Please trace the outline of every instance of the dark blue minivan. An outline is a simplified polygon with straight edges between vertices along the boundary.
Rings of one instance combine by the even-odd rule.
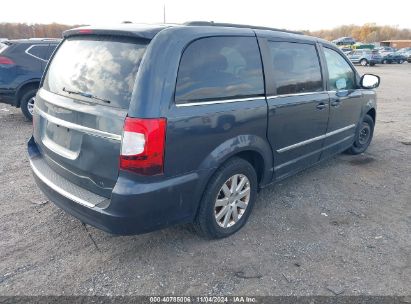
[[[200,233],[210,238],[221,238],[236,232],[244,225],[252,210],[258,190],[343,151],[355,154],[363,153],[371,142],[376,116],[376,95],[373,89],[379,86],[379,76],[367,74],[361,77],[340,50],[327,41],[294,33],[267,28],[230,24],[193,22],[182,25],[141,26],[130,24],[107,28],[85,27],[66,31],[46,70],[36,97],[33,135],[28,144],[30,162],[37,184],[54,203],[83,222],[112,233],[121,234],[143,233],[181,223],[193,223]]]

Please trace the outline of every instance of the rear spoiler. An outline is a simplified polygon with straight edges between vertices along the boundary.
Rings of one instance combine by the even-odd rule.
[[[67,30],[63,32],[63,37],[65,38],[73,36],[94,35],[117,36],[129,37],[134,38],[153,39],[155,35],[165,28],[164,26],[160,27],[133,27],[126,26],[119,28],[101,28],[83,27]]]

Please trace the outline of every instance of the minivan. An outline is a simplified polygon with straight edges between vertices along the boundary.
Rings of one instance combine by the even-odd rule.
[[[246,223],[255,202],[258,190],[344,151],[354,154],[363,153],[371,143],[376,117],[376,94],[373,89],[379,86],[379,77],[371,74],[360,76],[352,64],[337,47],[326,41],[296,33],[260,27],[202,22],[193,22],[180,25],[147,25],[125,24],[114,27],[84,27],[65,31],[63,40],[52,57],[41,82],[34,109],[33,135],[28,144],[30,163],[37,184],[51,201],[82,222],[115,234],[139,234],[181,223],[192,223],[201,234],[209,238],[227,237],[237,231]]]

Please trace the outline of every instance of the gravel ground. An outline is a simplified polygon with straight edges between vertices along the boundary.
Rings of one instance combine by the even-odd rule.
[[[240,232],[229,238],[216,241],[207,241],[193,234],[189,226],[181,226],[143,235],[123,237],[113,236],[82,224],[47,201],[35,184],[30,171],[26,153],[26,144],[31,132],[31,124],[25,121],[19,109],[0,104],[0,295],[213,295],[411,295],[411,63],[401,65],[381,65],[376,67],[358,68],[363,72],[375,73],[382,77],[382,86],[378,89],[379,103],[374,140],[366,153],[359,156],[339,155],[326,162],[261,191],[249,222]]]

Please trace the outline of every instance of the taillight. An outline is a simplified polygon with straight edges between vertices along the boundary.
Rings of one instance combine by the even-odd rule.
[[[14,61],[9,58],[4,56],[0,56],[0,64],[3,65],[11,65],[15,64]]]
[[[121,147],[120,164],[120,169],[132,171],[144,175],[155,175],[163,173],[165,136],[166,132],[166,118],[150,119],[144,119],[127,117],[125,121]]]

